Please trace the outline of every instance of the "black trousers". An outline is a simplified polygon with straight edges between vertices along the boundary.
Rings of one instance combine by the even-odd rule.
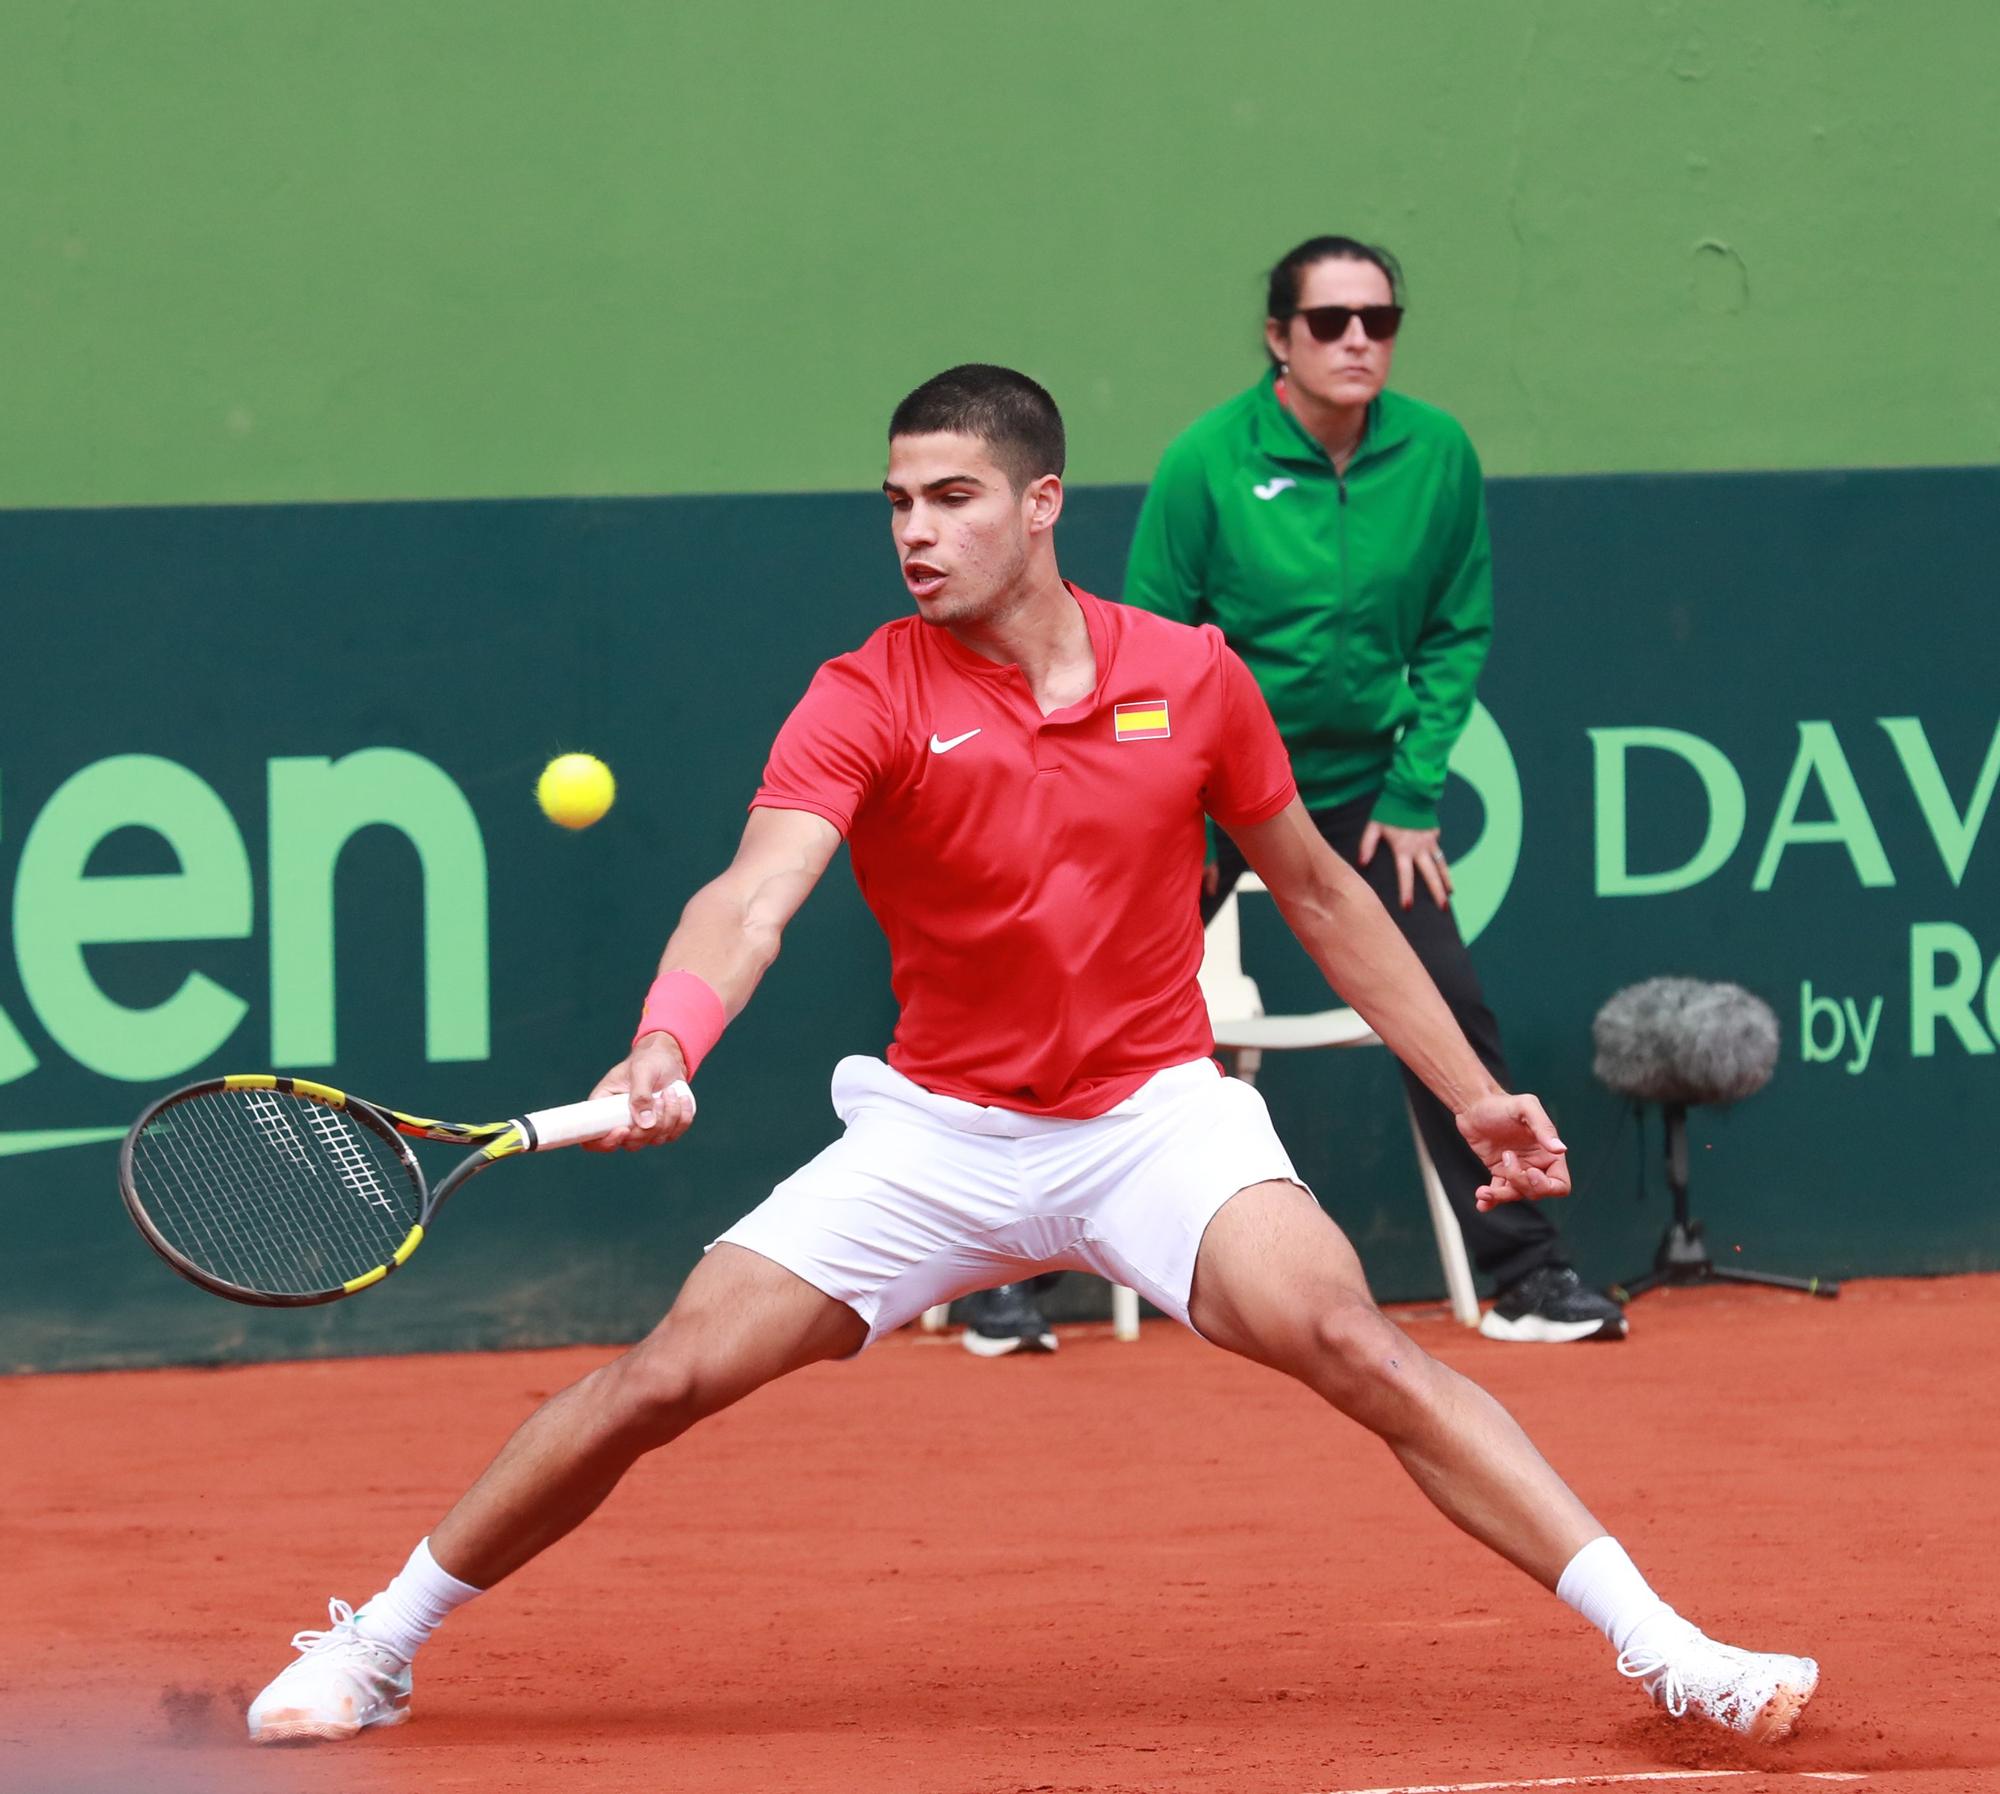
[[[1358,864],[1358,849],[1375,799],[1372,794],[1343,805],[1310,813],[1323,838],[1373,886],[1437,987],[1479,1058],[1504,1088],[1513,1088],[1503,1055],[1498,1024],[1487,1002],[1451,910],[1438,907],[1419,877],[1411,910],[1400,909],[1393,853],[1382,843],[1366,868]],[[1404,1067],[1403,1075],[1417,1123],[1463,1233],[1468,1253],[1477,1269],[1501,1288],[1541,1265],[1566,1259],[1558,1231],[1542,1205],[1517,1201],[1482,1214],[1475,1206],[1474,1190],[1487,1179],[1485,1168],[1460,1136],[1450,1110]],[[1202,920],[1206,923],[1247,867],[1233,840],[1218,831],[1219,886],[1215,896],[1202,899]]]

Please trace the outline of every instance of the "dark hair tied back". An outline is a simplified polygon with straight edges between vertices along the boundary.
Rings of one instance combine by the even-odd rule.
[[[1387,249],[1341,235],[1322,235],[1304,241],[1291,250],[1273,266],[1268,276],[1266,317],[1285,321],[1296,314],[1302,274],[1309,267],[1326,260],[1350,260],[1370,263],[1382,271],[1390,283],[1392,300],[1400,305],[1403,298],[1403,279],[1399,263]]]

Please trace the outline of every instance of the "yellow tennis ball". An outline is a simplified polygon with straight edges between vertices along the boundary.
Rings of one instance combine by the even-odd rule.
[[[553,821],[566,828],[582,829],[598,821],[610,808],[615,795],[615,780],[607,765],[591,753],[568,753],[553,759],[541,773],[535,790],[542,811]]]

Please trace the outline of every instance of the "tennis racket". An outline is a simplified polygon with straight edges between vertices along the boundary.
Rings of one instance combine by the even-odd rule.
[[[299,1307],[335,1301],[377,1284],[410,1259],[448,1197],[474,1175],[500,1159],[595,1139],[629,1120],[629,1100],[620,1094],[535,1112],[505,1122],[465,1124],[414,1117],[305,1079],[245,1073],[197,1083],[156,1101],[134,1122],[121,1147],[119,1177],[125,1206],[148,1244],[178,1274],[213,1294],[254,1306]],[[476,1147],[430,1188],[405,1137]]]

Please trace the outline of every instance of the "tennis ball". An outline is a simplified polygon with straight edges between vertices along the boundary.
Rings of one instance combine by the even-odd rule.
[[[615,795],[615,782],[608,765],[593,755],[585,753],[568,753],[553,759],[541,773],[536,788],[538,803],[549,819],[566,828],[582,829],[598,821],[609,810]]]

